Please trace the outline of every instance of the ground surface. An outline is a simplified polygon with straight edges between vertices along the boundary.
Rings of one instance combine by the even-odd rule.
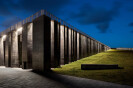
[[[127,85],[132,85],[133,87],[133,50],[132,52],[130,51],[124,51],[116,50],[112,49],[112,50],[105,52],[100,53],[89,57],[87,57],[83,59],[79,60],[67,65],[62,66],[62,68],[57,68],[52,70],[55,71],[57,73],[68,75],[80,77],[91,79],[106,81],[116,83]],[[81,64],[117,64],[121,67],[124,67],[124,69],[120,69],[104,70],[81,70]]]
[[[127,86],[111,83],[100,81],[93,80],[89,79],[74,77],[71,76],[59,75],[55,73],[51,73],[43,74],[36,73],[28,70],[23,70],[19,68],[20,69],[16,68],[1,68],[0,66],[0,88],[133,88],[133,87],[129,86]]]

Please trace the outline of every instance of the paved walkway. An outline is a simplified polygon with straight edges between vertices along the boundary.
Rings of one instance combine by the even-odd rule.
[[[48,73],[44,75],[33,72],[30,70],[23,70],[19,68],[8,68],[0,67],[0,88],[133,88],[133,87],[129,86],[122,85],[111,83],[100,81],[88,79],[75,77],[70,76],[60,75],[53,73]]]

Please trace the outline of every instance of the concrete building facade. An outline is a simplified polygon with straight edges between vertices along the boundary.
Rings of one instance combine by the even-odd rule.
[[[56,68],[62,66],[60,65],[68,64],[75,61],[94,54],[109,50],[111,48],[106,45],[96,40],[82,32],[71,26],[60,19],[60,20],[54,16],[43,10],[40,10],[42,11],[35,13],[37,14],[30,16],[32,17],[27,18],[21,22],[5,31],[0,34],[0,65],[3,66],[3,65],[7,67],[20,67],[24,69],[33,69],[39,71],[47,71],[51,69],[52,68]]]

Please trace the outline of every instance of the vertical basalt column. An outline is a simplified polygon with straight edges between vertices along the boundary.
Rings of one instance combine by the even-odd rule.
[[[104,46],[105,45],[101,44],[101,51],[104,52]]]
[[[7,37],[5,41],[6,45],[5,43],[6,46],[5,47],[5,66],[7,67],[11,67],[11,33],[9,33],[8,32]]]
[[[68,34],[68,28],[69,27],[65,26],[64,35],[64,58],[65,62],[63,63],[68,64],[69,62],[69,57],[68,52],[69,54],[68,49],[68,37],[69,39]]]
[[[73,32],[74,36],[73,40],[74,38],[73,42],[74,54],[74,61],[78,60],[77,59],[77,32],[76,31],[72,31],[74,32],[74,34]]]
[[[98,49],[97,40],[96,43],[96,53],[98,53]]]
[[[19,67],[19,63],[18,54],[18,34],[16,30],[14,30],[13,32],[12,30],[11,39],[11,67]]]
[[[65,63],[64,58],[64,32],[65,28],[64,30],[64,25],[60,25],[60,64],[63,65],[64,65],[64,61]]]
[[[74,31],[72,29],[71,31],[71,62],[75,61],[74,60],[74,49],[73,45],[74,47],[74,41],[73,43],[74,37],[74,33],[73,35]]]
[[[96,42],[97,41],[93,40],[93,51],[94,49],[93,54],[96,54]]]
[[[18,56],[19,62],[19,66],[22,67],[22,34],[21,34],[19,35],[18,36]]]
[[[92,38],[91,40],[91,55],[95,54],[94,53],[94,46],[93,43],[94,45]]]
[[[85,36],[81,35],[81,58],[85,57],[84,56],[84,49],[85,45],[84,47],[85,43],[84,41],[84,37]]]
[[[27,69],[32,68],[32,46],[33,48],[32,42],[33,36],[32,38],[33,30],[33,23],[28,23],[23,26],[22,35],[22,66],[23,64],[22,68]]]
[[[100,42],[100,52],[102,52],[102,46]]]
[[[81,43],[82,37],[81,39],[82,36],[79,32],[79,59],[83,58],[82,57],[82,48]]]
[[[55,67],[55,63],[54,52],[54,46],[55,48],[54,44],[55,40],[54,42],[54,35],[55,25],[55,21],[53,20],[51,20],[51,35],[50,33],[51,37],[51,40],[50,38],[51,42],[51,67]]]
[[[56,21],[54,21],[54,61],[51,62],[54,63],[54,66],[52,64],[52,67],[58,67],[60,66],[60,24]],[[53,60],[53,59],[52,58],[52,60]]]
[[[72,49],[71,48],[72,44],[71,46],[71,37],[72,37],[71,33],[71,29],[69,27],[68,32],[68,40],[69,38],[68,43],[68,51],[69,57],[69,61],[70,63],[72,58],[71,55],[72,57],[71,53]]]
[[[4,40],[3,36],[1,37],[0,38],[0,66],[4,66]]]
[[[79,60],[79,33],[77,31],[77,60]]]
[[[88,37],[84,36],[85,45],[84,50],[85,48],[85,57],[89,56],[86,54],[88,54],[87,49],[88,41],[87,43],[87,38]]]
[[[37,18],[33,21],[33,50],[32,63],[32,67],[34,70],[41,71],[48,71],[50,70],[51,62],[51,43],[50,45],[51,41],[51,19],[47,16],[43,15]]]
[[[87,40],[88,44],[87,42],[87,54],[88,56],[91,55],[91,47],[89,46],[91,46],[90,42],[90,38],[87,38],[88,42]]]
[[[100,50],[99,47],[100,49],[99,44],[99,42],[97,43],[98,47],[97,45],[98,52],[99,54]]]

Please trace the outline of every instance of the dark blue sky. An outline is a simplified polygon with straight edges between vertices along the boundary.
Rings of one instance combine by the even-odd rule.
[[[97,40],[111,47],[124,47],[133,48],[133,0],[0,0],[0,31],[2,31],[12,25],[19,21],[20,21],[38,11],[42,9],[45,9],[70,24],[88,34]]]

